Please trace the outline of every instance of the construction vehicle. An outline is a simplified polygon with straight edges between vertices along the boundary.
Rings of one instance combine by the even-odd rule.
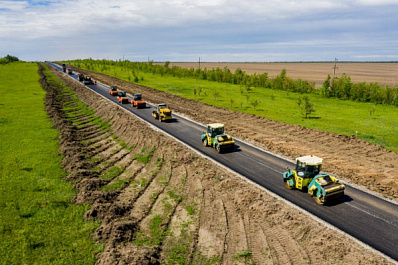
[[[86,85],[95,85],[96,83],[96,81],[93,81],[90,76],[83,76],[83,84]]]
[[[64,64],[62,64],[62,69],[65,74],[66,71],[66,65]]]
[[[129,99],[126,94],[126,91],[118,91],[118,95],[117,98],[119,103],[124,104],[124,103],[128,103]]]
[[[73,73],[72,69],[71,68],[67,68],[66,71],[68,75],[72,75]]]
[[[78,81],[83,81],[84,77],[84,74],[79,73],[77,76]]]
[[[161,103],[156,105],[156,110],[152,112],[152,116],[156,119],[157,119],[161,122],[165,121],[165,122],[173,120],[172,119],[172,117],[171,112],[168,107],[165,103]]]
[[[227,150],[232,150],[234,149],[234,145],[235,143],[232,137],[224,133],[224,124],[216,123],[212,124],[208,124],[207,127],[207,132],[201,135],[202,142],[204,146],[210,146],[214,147],[217,152],[220,153]]]
[[[137,109],[140,108],[146,108],[146,103],[143,99],[142,101],[142,95],[140,94],[134,94],[133,96],[133,100],[132,98],[131,103],[133,107],[137,107]]]
[[[337,200],[344,196],[345,185],[341,183],[337,178],[327,174],[320,174],[323,160],[315,156],[310,155],[296,158],[296,169],[291,172],[289,168],[288,171],[283,173],[284,183],[288,189],[296,189],[308,192],[314,199],[317,203],[322,205],[328,202]]]
[[[109,93],[111,94],[109,95],[115,96],[119,95],[118,94],[117,86],[111,86],[110,89]]]

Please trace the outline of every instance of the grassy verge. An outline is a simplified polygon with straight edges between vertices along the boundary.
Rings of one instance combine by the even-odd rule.
[[[355,135],[359,138],[375,144],[379,144],[390,150],[398,152],[398,108],[390,105],[376,105],[372,103],[363,103],[327,98],[313,94],[306,94],[310,102],[314,104],[315,112],[310,118],[306,119],[300,110],[297,103],[302,94],[263,88],[251,88],[247,90],[244,86],[186,78],[179,78],[165,75],[151,74],[134,71],[139,78],[137,83],[186,98],[192,99],[216,106],[223,107],[236,111],[253,114],[273,120],[334,133],[346,135]],[[91,70],[119,78],[131,82],[132,71],[128,69],[110,65],[108,69],[101,69],[99,65],[92,65]]]
[[[0,106],[0,133],[2,141],[0,141],[0,197],[0,259],[3,264],[93,264],[95,260],[95,253],[101,250],[102,245],[95,245],[89,237],[98,224],[93,222],[85,222],[82,216],[89,206],[72,204],[71,200],[76,193],[71,184],[62,180],[66,174],[61,170],[60,163],[61,157],[57,155],[59,146],[57,138],[58,134],[49,120],[44,108],[44,99],[45,93],[38,82],[39,78],[37,65],[32,63],[15,63],[6,65],[0,65],[0,91],[2,95]]]

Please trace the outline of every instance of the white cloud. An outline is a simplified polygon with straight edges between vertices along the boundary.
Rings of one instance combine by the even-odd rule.
[[[396,0],[358,0],[354,2],[358,3],[359,5],[376,6],[395,5],[398,5],[398,1]]]
[[[27,1],[0,1],[0,10],[3,9],[7,10],[8,11],[18,11],[22,10],[30,5],[28,3]]]
[[[2,1],[0,6],[6,10],[2,14],[0,33],[4,36],[16,35],[35,37],[68,35],[68,27],[79,27],[81,31],[87,27],[93,29],[105,27],[138,27],[155,26],[159,27],[189,25],[200,23],[218,23],[224,21],[228,23],[236,21],[254,23],[262,23],[271,19],[293,18],[316,12],[322,12],[331,8],[342,8],[344,1],[321,1],[309,0],[300,2],[287,0],[281,1],[266,1],[208,0],[196,1],[190,0],[156,1],[138,0],[131,2],[127,1],[83,0],[76,0],[72,1],[53,1],[43,6],[40,1],[31,2],[23,1]]]
[[[395,4],[396,0],[305,0],[301,1],[287,0],[168,0],[142,0],[128,1],[120,0],[112,1],[98,0],[0,1],[0,35],[2,39],[0,51],[14,50],[18,47],[24,46],[34,53],[34,49],[43,53],[51,51],[58,56],[72,54],[79,56],[86,53],[88,57],[106,57],[107,52],[115,54],[129,53],[135,56],[140,52],[148,54],[167,54],[174,57],[176,51],[185,51],[185,56],[189,58],[202,52],[218,54],[219,59],[229,55],[232,59],[251,55],[253,51],[263,53],[267,49],[272,49],[273,58],[281,55],[280,51],[291,55],[293,50],[309,56],[304,50],[311,47],[321,53],[319,47],[328,48],[337,46],[341,49],[362,46],[358,40],[379,45],[378,41],[383,34],[388,34],[393,43],[397,45],[397,32],[392,32],[397,26],[397,16],[389,6]],[[389,49],[390,54],[394,54],[394,47],[390,44]],[[65,43],[75,49],[65,50]],[[48,49],[49,44],[57,46]],[[389,33],[382,32],[389,28]],[[178,58],[184,57],[179,53]],[[225,49],[225,53],[219,51]]]

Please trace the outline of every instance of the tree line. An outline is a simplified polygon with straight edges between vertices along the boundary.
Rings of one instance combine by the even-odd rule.
[[[124,68],[131,69],[135,78],[133,79],[139,81],[136,72],[141,71],[147,73],[157,74],[162,76],[167,75],[180,78],[191,78],[239,85],[248,92],[252,87],[282,90],[290,92],[313,94],[319,94],[328,98],[332,97],[344,100],[348,100],[364,102],[371,102],[377,104],[385,104],[398,106],[398,88],[383,87],[376,83],[367,83],[363,82],[355,84],[352,82],[350,76],[344,75],[340,77],[331,78],[329,74],[321,89],[315,89],[315,82],[310,82],[300,79],[294,80],[286,75],[286,69],[282,69],[281,73],[274,78],[269,78],[267,73],[258,74],[256,73],[250,75],[239,68],[232,72],[228,67],[211,69],[189,68],[183,68],[175,66],[170,67],[170,61],[165,62],[164,65],[154,64],[153,61],[145,62],[132,62],[127,60],[121,61],[84,59],[74,61],[77,67],[83,66],[89,70],[96,66],[103,71],[108,69],[112,66],[118,66]]]
[[[329,74],[323,85],[321,89],[320,88],[321,94],[325,97],[332,97],[337,98],[343,100],[347,100],[363,102],[371,102],[377,104],[386,104],[391,105],[398,106],[398,88],[393,88],[388,86],[384,87],[381,86],[377,83],[365,83],[367,82],[353,83],[350,77],[344,74],[340,77],[331,78]]]
[[[19,61],[19,58],[14,56],[8,55],[2,58],[0,58],[0,64],[6,64],[12,62]]]

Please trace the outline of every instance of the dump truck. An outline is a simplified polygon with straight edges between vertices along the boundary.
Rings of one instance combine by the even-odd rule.
[[[210,146],[214,147],[217,152],[220,153],[228,150],[230,151],[234,149],[235,142],[234,141],[232,137],[224,133],[224,124],[216,123],[212,124],[208,124],[207,127],[207,132],[203,133],[201,136],[203,146]]]
[[[156,111],[155,109],[152,113],[152,116],[156,119],[157,119],[161,122],[165,121],[165,122],[173,120],[172,119],[172,113],[169,109],[167,105],[168,104],[162,103],[156,105]]]
[[[118,94],[117,86],[111,86],[109,91],[110,95],[115,96],[119,95]]]
[[[119,103],[124,104],[124,103],[128,103],[129,99],[126,94],[126,91],[118,91],[118,95],[117,98]]]
[[[296,158],[296,166],[294,171],[289,170],[283,173],[283,178],[285,186],[289,189],[296,189],[308,192],[314,199],[317,203],[322,205],[332,201],[336,201],[344,196],[345,185],[342,183],[335,177],[328,174],[324,174],[320,173],[323,161],[321,158],[311,155]]]
[[[132,98],[131,103],[133,107],[137,107],[137,109],[140,108],[145,108],[146,106],[146,101],[142,100],[142,95],[140,94],[134,94],[133,96],[133,100]]]
[[[96,83],[96,81],[93,81],[90,76],[84,76],[83,79],[83,84],[86,85],[95,85]]]

